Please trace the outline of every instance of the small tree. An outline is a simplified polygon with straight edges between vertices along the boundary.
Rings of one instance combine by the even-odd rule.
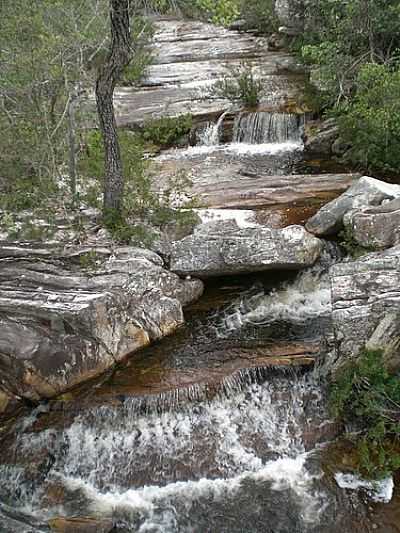
[[[113,103],[113,96],[116,85],[132,58],[132,49],[130,19],[130,0],[110,0],[111,43],[108,57],[100,69],[96,84],[96,100],[100,126],[103,138],[105,153],[104,209],[104,211],[110,211],[121,212],[124,185],[122,163]]]

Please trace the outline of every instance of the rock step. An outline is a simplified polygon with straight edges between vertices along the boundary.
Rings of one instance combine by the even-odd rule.
[[[5,244],[0,249],[0,322],[0,388],[13,395],[31,400],[54,396],[111,368],[116,362],[152,341],[171,333],[184,323],[182,307],[200,296],[203,288],[199,280],[184,280],[162,268],[163,260],[154,253],[136,248],[122,247],[97,254],[94,248],[88,262],[82,261],[82,248],[78,247],[65,249],[61,246],[37,248],[19,246],[15,244]]]

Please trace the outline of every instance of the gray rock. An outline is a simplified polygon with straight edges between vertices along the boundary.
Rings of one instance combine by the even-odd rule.
[[[202,291],[202,283],[197,280],[184,281],[164,269],[162,259],[152,252],[136,248],[122,247],[111,250],[102,248],[84,249],[75,247],[65,248],[53,246],[38,248],[16,245],[0,246],[0,388],[14,395],[35,400],[56,395],[107,370],[127,355],[155,340],[171,333],[184,322],[182,306],[199,297]]]
[[[392,334],[386,335],[392,330],[381,322],[389,315],[400,313],[400,246],[396,246],[386,251],[369,254],[356,261],[340,263],[331,267],[330,273],[332,292],[332,319],[335,338],[336,356],[339,365],[349,357],[356,356],[360,349],[364,347],[368,341],[376,344],[377,337],[381,340],[386,336],[385,343],[389,343]]]
[[[356,182],[344,193],[336,199],[323,206],[306,224],[306,230],[318,236],[331,235],[336,233],[342,229],[343,225],[343,218],[345,214],[354,209],[363,207],[380,205],[384,200],[389,199],[400,198],[400,186],[386,183],[370,177],[363,176]]]
[[[355,241],[362,246],[367,248],[372,247],[378,249],[384,249],[400,242],[400,198],[383,203],[382,205],[361,209],[351,211],[345,215],[343,221],[345,226],[349,231]]]
[[[310,127],[308,127],[309,132],[305,142],[305,149],[307,152],[320,155],[331,155],[333,150],[333,146],[339,135],[339,129],[335,121],[331,119],[328,119],[310,130]]]
[[[240,229],[234,220],[212,222],[199,226],[192,235],[173,244],[171,252],[170,263],[171,270],[182,275],[192,275],[202,278],[215,276],[271,270],[286,269],[299,269],[312,265],[320,256],[322,249],[322,242],[309,234],[300,226],[292,226],[282,229],[276,230],[265,227],[252,227]]]
[[[387,313],[380,322],[369,339],[366,344],[366,348],[372,350],[383,350],[386,364],[390,371],[400,371],[400,310]]]

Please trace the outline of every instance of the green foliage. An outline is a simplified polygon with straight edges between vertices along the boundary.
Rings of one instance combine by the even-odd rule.
[[[362,475],[372,478],[382,477],[400,468],[400,376],[392,375],[385,368],[382,351],[376,351],[364,350],[356,360],[348,363],[342,370],[332,386],[330,394],[330,403],[334,415],[342,418],[345,423],[351,424],[359,430],[356,440],[359,468]]]
[[[95,250],[91,250],[85,253],[84,253],[79,256],[79,264],[82,269],[92,271],[96,269],[98,265],[99,259],[99,257]]]
[[[268,34],[277,31],[279,26],[279,22],[275,13],[275,0],[242,0],[240,7],[240,18],[245,20],[249,28],[258,30],[259,32]]]
[[[28,4],[22,0],[3,0],[2,5],[2,29],[0,33],[0,56],[2,74],[0,80],[0,123],[3,134],[0,141],[0,174],[10,181],[27,177],[40,181],[44,178],[54,178],[60,172],[60,166],[67,160],[68,143],[66,110],[72,97],[79,93],[89,76],[86,66],[87,60],[98,49],[105,31],[107,4],[105,0],[89,0],[85,3],[75,0],[69,2],[42,0]],[[79,109],[75,109],[78,123]]]
[[[226,98],[233,102],[240,102],[244,105],[251,108],[257,106],[261,98],[263,90],[263,86],[262,81],[256,78],[254,71],[251,65],[247,63],[243,63],[238,67],[231,68],[229,74],[217,82],[213,87],[212,91],[216,96]]]
[[[179,225],[189,224],[193,217],[190,207],[186,210],[177,209],[173,207],[176,201],[185,191],[190,184],[185,173],[179,173],[171,179],[161,192],[157,192],[154,188],[154,171],[149,160],[144,158],[144,138],[139,134],[128,131],[119,131],[119,138],[125,178],[124,200],[122,213],[118,213],[112,210],[104,214],[103,222],[117,241],[125,243],[134,242],[143,245],[149,245],[156,236],[155,228],[163,228],[172,223]],[[97,179],[100,185],[103,179],[104,154],[101,148],[101,138],[98,131],[87,132],[86,146],[80,162],[80,171],[88,177]]]
[[[152,54],[145,50],[142,50],[137,53],[134,59],[125,70],[121,80],[121,85],[134,86],[139,84],[143,77],[146,67],[152,63]]]
[[[202,12],[206,14],[209,19],[215,24],[225,26],[229,26],[233,21],[239,17],[241,11],[240,8],[240,0],[194,0],[195,6]]]
[[[353,163],[361,164],[364,168],[398,172],[400,165],[400,69],[376,64],[367,64],[360,70],[357,80],[357,90],[353,98],[340,115],[339,122],[342,138],[351,144],[351,148],[347,155]]]
[[[143,139],[156,145],[162,147],[170,147],[184,135],[190,132],[193,123],[191,114],[186,114],[175,117],[164,117],[147,121],[143,126],[142,135]]]
[[[8,181],[5,188],[0,196],[0,208],[5,211],[16,212],[35,208],[54,197],[57,193],[57,187],[53,181],[47,179],[43,179],[39,181],[32,178],[19,178],[12,182]]]

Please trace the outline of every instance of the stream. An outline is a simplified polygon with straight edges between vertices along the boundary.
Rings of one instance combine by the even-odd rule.
[[[334,474],[347,472],[331,445],[343,429],[329,416],[325,389],[319,371],[330,337],[330,289],[326,274],[327,267],[343,258],[335,244],[328,244],[319,263],[301,273],[283,272],[209,280],[203,298],[186,309],[186,324],[177,333],[137,353],[104,377],[20,415],[1,436],[0,463],[0,533],[29,533],[49,531],[79,532],[172,533],[329,533],[400,532],[399,495],[396,491],[391,503],[384,503],[386,486],[356,490],[340,488]],[[196,190],[211,182],[215,173],[237,174],[249,180],[259,172],[273,176],[289,176],[305,168],[302,140],[305,115],[263,111],[239,114],[235,119],[227,143],[223,115],[204,123],[195,146],[164,151],[156,160],[165,174],[190,168]],[[264,221],[262,209],[210,212],[207,219],[235,217],[241,226]],[[296,224],[310,213],[302,208],[295,216]],[[280,214],[279,224],[288,222]]]

